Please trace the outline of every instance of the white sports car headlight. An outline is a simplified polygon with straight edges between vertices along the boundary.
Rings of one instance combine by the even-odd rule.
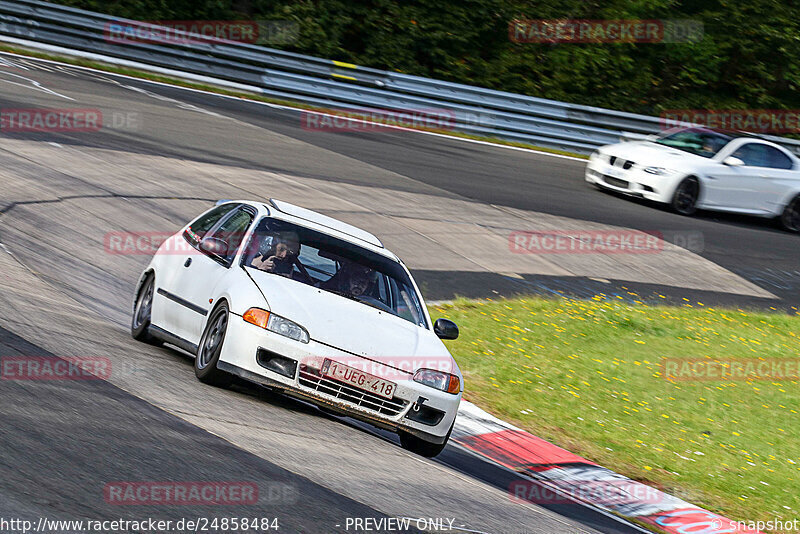
[[[661,167],[656,167],[652,166],[650,167],[644,167],[644,171],[650,174],[661,176],[672,174],[676,172],[676,171],[669,169]]]
[[[242,316],[245,321],[265,329],[303,343],[309,343],[310,337],[306,329],[294,322],[282,317],[259,308],[250,308]]]

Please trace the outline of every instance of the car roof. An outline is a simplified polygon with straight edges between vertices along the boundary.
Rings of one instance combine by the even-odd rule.
[[[668,135],[684,131],[696,131],[713,133],[727,137],[732,141],[738,139],[746,139],[757,140],[774,145],[781,146],[772,136],[741,130],[728,130],[703,126],[692,126],[688,127],[677,127],[673,130],[667,130],[660,135]]]
[[[786,152],[790,155],[796,158],[800,156],[798,147],[784,144],[780,141],[790,141],[783,138],[777,138],[773,136],[740,130],[727,130],[702,126],[688,126],[682,127],[678,126],[664,131],[659,136],[665,136],[684,131],[698,131],[714,133],[728,138],[728,144],[738,140],[746,140],[757,141],[780,149]]]
[[[254,207],[267,216],[277,218],[329,234],[352,243],[358,245],[402,263],[400,259],[385,247],[378,237],[373,234],[355,226],[311,210],[286,202],[271,198],[268,202],[247,200],[219,200],[217,204],[232,202],[247,204]]]
[[[374,235],[366,231],[328,216],[319,213],[290,203],[270,198],[269,203],[272,207],[285,214],[329,228],[339,231],[357,239],[364,241],[376,247],[385,248],[382,242]]]

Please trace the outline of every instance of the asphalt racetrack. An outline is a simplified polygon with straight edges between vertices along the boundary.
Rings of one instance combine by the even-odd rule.
[[[596,191],[584,184],[581,161],[399,130],[332,132],[303,129],[299,112],[6,56],[0,67],[0,104],[4,110],[39,108],[102,109],[104,127],[94,132],[3,132],[0,153],[0,356],[106,357],[114,370],[107,381],[37,382],[0,381],[0,462],[6,475],[0,481],[0,517],[71,519],[218,517],[279,517],[282,532],[355,532],[347,518],[452,518],[452,532],[545,533],[632,532],[636,530],[591,509],[574,506],[548,509],[510,499],[507,490],[516,475],[486,463],[452,445],[434,462],[404,452],[393,437],[323,414],[312,407],[242,383],[226,391],[202,385],[193,376],[190,359],[179,351],[135,343],[128,334],[129,311],[135,279],[148,261],[147,253],[113,250],[107,238],[111,232],[173,232],[219,198],[279,198],[317,209],[373,230],[406,260],[429,300],[463,295],[486,297],[531,292],[585,294],[629,288],[645,293],[747,306],[790,308],[800,303],[800,241],[770,221],[706,214],[688,219],[645,204]],[[537,259],[499,256],[486,243],[507,243],[507,234],[526,222],[555,228],[612,227],[702,236],[702,248],[636,263],[626,258]],[[259,504],[224,509],[193,506],[118,506],[103,497],[107,483],[129,480],[250,481],[260,488]]]

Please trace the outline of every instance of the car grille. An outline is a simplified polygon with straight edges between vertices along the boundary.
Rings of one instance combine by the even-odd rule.
[[[374,411],[383,415],[395,416],[401,413],[408,404],[408,401],[395,397],[387,399],[370,392],[364,391],[334,380],[321,376],[317,370],[302,365],[299,374],[299,381],[302,386],[330,395],[348,403]]]
[[[626,170],[630,169],[635,165],[634,161],[622,159],[614,156],[609,156],[608,161],[610,166],[614,166],[621,167]]]
[[[603,180],[608,184],[616,187],[623,188],[627,189],[629,187],[629,183],[630,182],[606,175],[603,175]]]

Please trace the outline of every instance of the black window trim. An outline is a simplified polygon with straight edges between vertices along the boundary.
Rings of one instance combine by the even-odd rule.
[[[252,217],[251,221],[244,233],[246,233],[253,229],[253,225],[257,218],[258,210],[248,204],[236,203],[234,201],[235,206],[207,231],[204,235],[212,235],[227,221],[241,210],[249,213]],[[236,255],[245,241],[243,238],[231,260],[227,261],[222,257],[207,253],[199,247],[199,241],[196,245],[186,237],[186,231],[182,235],[190,245],[202,254],[216,262],[227,269],[231,268]]]
[[[210,228],[206,231],[204,236],[217,229],[217,227],[233,213],[235,212],[237,208],[243,204],[235,202],[228,202],[214,207],[208,210],[191,221],[187,227],[182,233],[182,235],[187,242],[195,249],[199,250],[199,240],[196,244],[187,236],[187,232],[191,229],[191,224],[207,213],[217,208],[230,204],[234,206],[224,215]]]

